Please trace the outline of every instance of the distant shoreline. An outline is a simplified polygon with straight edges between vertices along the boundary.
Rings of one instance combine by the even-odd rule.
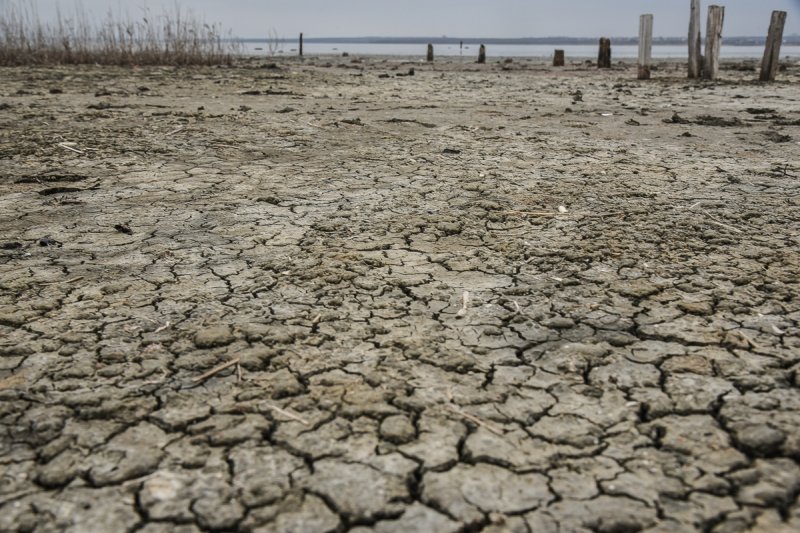
[[[599,38],[554,37],[532,38],[494,38],[456,37],[376,37],[305,37],[304,42],[312,44],[426,44],[430,43],[436,45],[462,43],[472,45],[484,44],[489,45],[585,45],[596,44]],[[726,46],[761,46],[765,44],[765,37],[724,37],[723,41]],[[684,37],[657,37],[653,39],[653,45],[686,45],[688,40]],[[638,45],[638,37],[613,37],[611,43],[619,45]],[[800,35],[791,35],[784,38],[784,45],[800,45]],[[245,43],[265,42],[270,40],[266,38],[242,38],[238,41]],[[292,42],[296,38],[280,38],[280,42]]]

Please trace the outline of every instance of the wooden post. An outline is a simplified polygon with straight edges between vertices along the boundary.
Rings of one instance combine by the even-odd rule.
[[[611,43],[610,39],[606,38],[601,38],[599,42],[598,63],[598,68],[611,68]]]
[[[302,57],[303,55],[303,33],[300,33],[299,38],[299,56]]]
[[[691,0],[691,7],[688,40],[688,62],[688,77],[694,79],[700,77],[702,72],[701,42],[701,19],[700,0]]]
[[[780,51],[787,14],[785,11],[773,11],[760,72],[760,81],[774,81],[779,65]]]
[[[721,39],[724,19],[724,7],[713,5],[709,6],[706,35],[705,60],[703,75],[705,79],[712,80],[716,79],[719,71],[719,60]]]
[[[429,43],[427,47],[427,61],[429,62],[433,62],[434,60],[434,49],[433,44]]]
[[[639,46],[638,71],[638,79],[643,80],[650,79],[650,67],[652,51],[653,15],[647,14],[640,17]]]
[[[563,67],[565,64],[565,54],[564,50],[560,49],[556,49],[554,53],[553,64],[554,67]]]
[[[481,63],[485,63],[486,61],[486,50],[485,45],[481,44],[479,50],[478,61],[476,62]]]

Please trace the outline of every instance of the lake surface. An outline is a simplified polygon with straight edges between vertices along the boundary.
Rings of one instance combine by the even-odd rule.
[[[341,43],[330,44],[306,43],[303,50],[306,55],[340,55],[344,52],[354,55],[415,56],[425,57],[427,46],[423,44],[387,44]],[[597,45],[487,45],[487,57],[552,57],[555,48],[564,49],[567,58],[596,58],[598,49]],[[722,45],[721,58],[748,58],[759,59],[763,57],[764,48],[760,46],[726,46]],[[477,56],[479,45],[465,45],[463,49],[456,45],[434,45],[436,56],[461,57],[466,59]],[[677,59],[686,58],[688,54],[686,45],[653,45],[652,54],[655,59]],[[612,57],[616,59],[629,59],[638,57],[638,45],[622,45],[614,46],[612,42]],[[244,53],[248,55],[269,55],[268,42],[244,42]],[[293,41],[278,45],[276,55],[296,54],[297,41]],[[782,46],[781,57],[800,58],[800,46]]]

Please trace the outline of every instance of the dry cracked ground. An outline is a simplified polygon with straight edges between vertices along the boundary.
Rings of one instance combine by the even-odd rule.
[[[557,71],[538,61],[424,64],[383,59],[322,58],[271,64],[251,60],[229,68],[3,68],[0,91],[0,531],[143,532],[249,531],[722,532],[800,530],[800,90],[800,65],[790,64],[774,85],[755,84],[752,64],[728,64],[717,83],[687,81],[679,64],[661,64],[650,82],[635,81],[635,66],[619,64],[605,72],[579,63]]]

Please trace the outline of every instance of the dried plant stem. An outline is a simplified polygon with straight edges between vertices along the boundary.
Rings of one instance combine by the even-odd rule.
[[[475,416],[465,412],[459,408],[452,404],[448,404],[446,407],[452,412],[474,423],[479,426],[483,427],[489,431],[499,436],[505,436],[503,431]]]
[[[284,416],[290,419],[301,423],[306,426],[311,426],[310,422],[299,416],[282,408],[269,403],[264,402],[263,405],[271,410]]]
[[[64,16],[59,10],[55,17],[42,19],[34,6],[22,0],[0,3],[0,65],[102,64],[109,65],[207,65],[231,63],[233,55],[239,52],[241,45],[229,36],[225,38],[221,27],[204,23],[190,12],[184,14],[178,4],[158,17],[146,9],[142,18],[133,18],[123,12],[110,12],[104,19],[96,20],[89,16],[77,0],[73,13]]]
[[[194,383],[201,383],[227,369],[234,366],[238,366],[240,362],[240,357],[237,357],[212,369],[198,377],[193,380]]]

